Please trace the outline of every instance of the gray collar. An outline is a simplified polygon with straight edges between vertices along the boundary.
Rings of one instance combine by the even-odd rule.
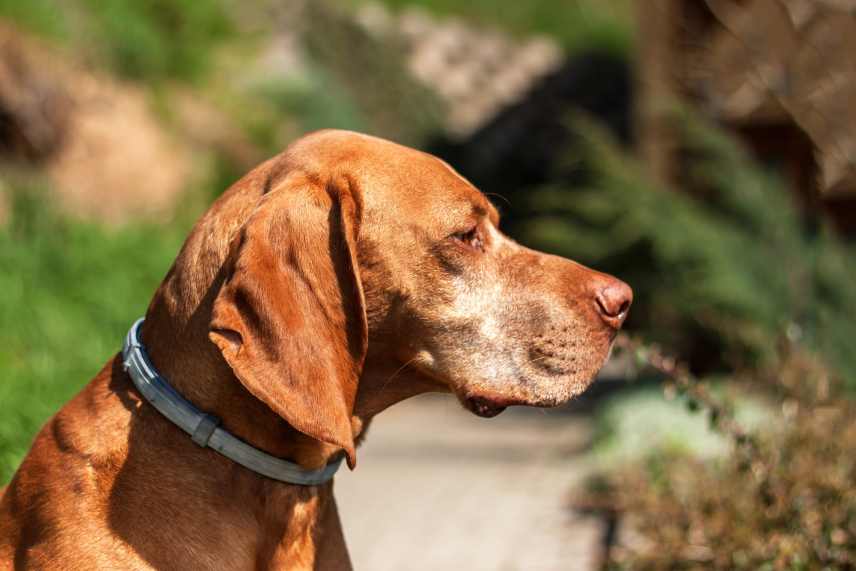
[[[318,470],[307,470],[295,463],[274,457],[251,446],[219,427],[220,419],[200,411],[176,391],[157,371],[148,357],[139,335],[140,327],[145,318],[140,318],[133,325],[126,336],[122,352],[124,369],[128,372],[135,386],[150,404],[168,419],[188,434],[197,445],[210,448],[239,464],[263,476],[287,483],[310,486],[322,484],[332,479],[342,462],[342,456]]]

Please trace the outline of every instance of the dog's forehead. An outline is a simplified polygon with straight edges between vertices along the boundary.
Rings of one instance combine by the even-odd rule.
[[[366,209],[382,216],[401,216],[411,220],[426,220],[453,225],[468,217],[485,213],[496,223],[498,217],[495,210],[483,194],[448,164],[433,155],[376,137],[347,131],[327,130],[311,134],[301,139],[290,149],[292,158],[299,158],[298,163],[315,166],[311,170],[346,173],[358,180],[362,190]]]
[[[378,157],[378,161],[364,169],[367,183],[364,189],[366,200],[387,211],[399,214],[411,220],[420,220],[440,226],[458,225],[464,220],[488,214],[493,218],[496,213],[483,193],[445,162],[430,154],[404,147],[396,147],[402,151],[391,157],[385,153]]]
[[[434,220],[445,218],[458,219],[469,216],[475,211],[486,212],[488,208],[488,202],[482,193],[442,161],[430,155],[421,153],[412,155],[412,161],[405,161],[392,172],[367,172],[368,183],[364,191],[368,200],[376,200],[379,207]]]

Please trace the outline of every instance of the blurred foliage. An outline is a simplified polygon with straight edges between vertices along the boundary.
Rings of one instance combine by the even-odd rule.
[[[223,0],[0,0],[0,15],[35,33],[70,44],[71,49],[104,64],[121,76],[152,81],[167,79],[196,79],[206,71],[212,58],[212,51],[233,35],[233,24]]]
[[[569,52],[584,50],[603,50],[627,55],[630,51],[633,26],[633,0],[564,0],[558,3],[554,0],[531,0],[524,2],[513,0],[472,0],[465,2],[454,0],[382,0],[383,4],[397,10],[407,9],[416,6],[423,8],[437,15],[456,16],[488,26],[497,27],[520,34],[540,33],[549,35],[560,41]],[[365,3],[365,0],[349,0],[351,4]]]
[[[441,123],[442,109],[436,96],[409,75],[399,51],[366,33],[346,12],[324,2],[307,3],[306,26],[303,33],[309,51],[315,59],[335,80],[364,115],[372,128],[372,133],[391,138],[404,144],[419,145],[429,137],[437,133]]]
[[[184,220],[167,225],[136,224],[117,230],[108,230],[95,224],[72,220],[57,213],[44,198],[37,182],[0,183],[0,189],[9,204],[8,220],[0,228],[0,289],[3,293],[0,305],[0,401],[2,408],[0,427],[0,484],[9,480],[39,427],[89,380],[120,347],[121,341],[130,323],[145,312],[150,297],[179,248],[189,226]]]
[[[294,117],[300,131],[307,132],[329,127],[333,125],[337,128],[364,131],[368,128],[366,119],[354,103],[338,86],[334,78],[322,68],[312,69],[302,77],[289,80],[270,80],[261,82],[253,88],[255,94],[270,106],[268,114],[260,117],[259,121],[250,126],[255,140],[267,149],[280,149],[283,142],[279,140],[275,122],[269,121],[272,116]]]
[[[85,7],[91,15],[93,50],[105,54],[111,67],[121,75],[138,79],[195,78],[205,71],[207,63],[212,59],[212,51],[231,34],[231,22],[221,0],[85,0]]]
[[[584,182],[580,187],[557,183],[535,189],[528,195],[528,215],[517,226],[518,233],[529,244],[577,259],[620,276],[634,286],[635,300],[629,327],[672,349],[702,370],[758,369],[776,362],[776,341],[786,335],[822,352],[856,389],[856,354],[851,350],[852,316],[856,314],[856,291],[851,286],[856,278],[856,255],[829,231],[808,226],[780,181],[754,163],[732,139],[687,112],[679,120],[689,158],[684,185],[696,193],[666,191],[649,182],[642,167],[616,147],[602,131],[583,118],[575,123],[582,136],[568,168],[585,171]]]
[[[58,39],[65,39],[68,34],[66,14],[60,9],[61,5],[55,0],[0,0],[0,16],[30,31],[46,37]]]
[[[607,397],[602,403],[598,403],[592,453],[599,469],[606,469],[642,459],[653,453],[668,452],[678,454],[687,454],[697,458],[716,458],[726,455],[731,451],[729,438],[712,427],[704,415],[694,414],[681,399],[674,398],[664,399],[662,390],[657,386],[649,386],[622,391]],[[772,419],[765,400],[722,380],[715,385],[717,397],[733,407],[736,421],[748,429],[756,429],[770,423]]]
[[[850,349],[856,305],[854,253],[826,230],[806,223],[776,177],[758,167],[730,139],[688,113],[678,117],[688,161],[681,192],[669,192],[651,183],[640,166],[591,123],[580,118],[571,127],[580,137],[553,181],[515,196],[515,216],[506,226],[522,241],[616,274],[632,284],[637,295],[629,326],[648,339],[674,349],[700,372],[737,370],[769,393],[775,417],[750,436],[728,424],[730,407],[715,406],[695,388],[686,392],[691,408],[701,408],[715,427],[734,436],[735,454],[705,462],[687,457],[673,439],[638,463],[603,477],[589,500],[623,516],[636,538],[613,551],[611,564],[619,568],[830,568],[854,566],[856,502],[854,498],[856,426],[853,404],[832,387],[839,376],[856,389],[856,353]],[[248,12],[267,14],[268,0],[237,3],[221,0],[0,0],[0,16],[60,43],[85,60],[97,61],[113,72],[149,86],[167,121],[175,107],[167,86],[178,79],[211,96],[264,153],[276,152],[301,132],[324,127],[352,128],[418,145],[437,128],[443,112],[435,98],[407,75],[395,45],[369,37],[335,2],[306,2],[309,15],[302,33],[309,56],[293,74],[259,62],[258,38],[239,29]],[[8,221],[0,226],[0,386],[0,483],[8,480],[38,428],[116,352],[127,327],[144,309],[191,224],[185,216],[161,225],[138,223],[112,230],[56,212],[40,183],[0,180],[0,189],[9,199]],[[396,10],[418,5],[438,15],[455,15],[522,34],[551,33],[571,52],[596,49],[629,58],[633,8],[631,0],[531,0],[418,0],[383,0]],[[248,168],[214,152],[204,200],[217,194]],[[601,416],[600,435],[615,442],[628,408],[614,406]],[[835,373],[802,352],[816,350]],[[658,407],[647,414],[660,418],[672,413]],[[275,10],[265,33],[276,34]],[[689,371],[672,369],[688,385]],[[186,217],[198,212],[191,197]],[[593,64],[603,82],[603,64]],[[782,346],[803,348],[783,353]]]
[[[794,345],[783,356],[769,386],[775,387],[777,418],[751,437],[735,439],[736,453],[711,463],[668,450],[655,451],[644,460],[592,479],[587,492],[576,502],[578,506],[608,514],[620,523],[619,539],[609,548],[607,569],[850,569],[856,565],[856,457],[851,453],[856,445],[856,403],[841,395],[834,380],[822,363]]]

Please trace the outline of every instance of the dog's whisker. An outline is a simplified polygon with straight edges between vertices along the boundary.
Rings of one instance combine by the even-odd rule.
[[[401,373],[402,371],[416,360],[416,356],[406,362],[400,367],[391,375],[384,382],[381,388],[381,391],[385,390],[395,377]]]
[[[541,356],[533,359],[529,359],[529,363],[537,363],[545,360],[549,358],[551,358],[552,357],[547,355],[543,355]]]
[[[484,194],[487,196],[494,196],[501,199],[510,207],[512,207],[512,204],[510,200],[504,196],[498,193],[494,192],[485,192]]]

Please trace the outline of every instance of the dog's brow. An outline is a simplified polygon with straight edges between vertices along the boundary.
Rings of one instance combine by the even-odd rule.
[[[499,214],[495,207],[488,202],[484,205],[479,203],[473,204],[470,216],[475,220],[480,221],[486,218],[494,227],[499,228]]]
[[[476,203],[473,207],[473,214],[480,218],[487,217],[494,226],[498,227],[500,217],[497,210],[489,201],[484,204]]]

